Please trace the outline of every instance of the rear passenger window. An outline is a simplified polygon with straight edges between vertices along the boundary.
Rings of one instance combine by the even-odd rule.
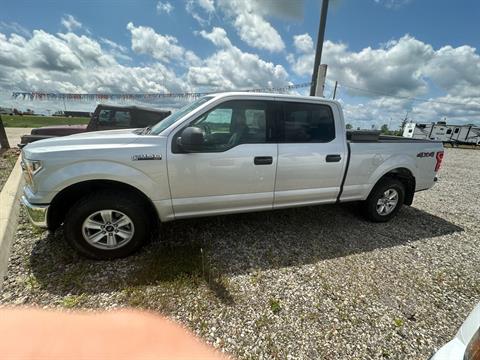
[[[284,142],[300,143],[307,142],[329,142],[335,138],[335,125],[333,115],[331,108],[327,105],[303,103],[284,103],[284,110],[283,137]]]
[[[122,127],[126,128],[130,127],[130,113],[127,111],[116,111],[115,114],[114,119],[115,117],[115,125],[118,127]]]

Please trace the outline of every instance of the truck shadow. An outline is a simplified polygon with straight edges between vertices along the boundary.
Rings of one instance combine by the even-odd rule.
[[[316,263],[328,259],[402,245],[414,247],[416,241],[463,231],[463,229],[441,218],[413,207],[404,207],[397,217],[388,223],[379,224],[367,222],[359,216],[355,204],[299,208],[277,211],[185,220],[164,224],[160,232],[159,240],[154,241],[136,254],[127,258],[111,261],[93,261],[78,257],[63,240],[61,230],[34,243],[30,258],[30,268],[43,290],[59,295],[121,291],[149,285],[207,286],[218,299],[227,304],[233,304],[233,299],[223,281],[227,276],[252,273],[263,270]]]

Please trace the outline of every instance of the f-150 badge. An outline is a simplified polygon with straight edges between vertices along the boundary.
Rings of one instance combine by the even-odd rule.
[[[136,154],[138,155],[133,155],[132,158],[133,161],[148,160],[162,160],[162,155],[160,154]]]

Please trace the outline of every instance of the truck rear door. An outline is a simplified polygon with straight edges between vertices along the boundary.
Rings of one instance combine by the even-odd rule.
[[[283,110],[283,117],[278,122],[278,160],[274,199],[274,208],[278,208],[296,205],[318,204],[335,202],[339,192],[346,162],[346,137],[342,122],[334,119],[340,119],[340,113],[337,107],[326,104],[302,102],[282,102]]]

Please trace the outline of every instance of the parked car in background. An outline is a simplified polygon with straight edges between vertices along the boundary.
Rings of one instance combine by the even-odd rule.
[[[104,259],[126,256],[141,246],[159,223],[184,218],[236,213],[363,200],[365,216],[372,221],[385,222],[394,217],[404,203],[411,206],[415,192],[433,187],[443,156],[442,142],[379,135],[379,133],[357,132],[346,133],[341,103],[323,98],[251,93],[224,93],[203,97],[169,116],[149,130],[121,130],[77,135],[30,144],[22,150],[22,160],[27,184],[22,199],[34,224],[54,230],[63,224],[65,237],[80,253],[93,258]]]
[[[106,130],[133,128],[143,128],[148,126],[152,126],[171,114],[171,112],[150,108],[146,108],[134,106],[124,106],[98,105],[91,117],[90,122],[85,125],[63,125],[49,126],[32,129],[31,134],[25,135],[21,137],[21,144],[18,145],[22,147],[29,143],[40,140],[55,137],[65,136],[79,133]]]
[[[430,360],[480,360],[480,303],[478,303],[462,325],[453,339],[442,347]]]

